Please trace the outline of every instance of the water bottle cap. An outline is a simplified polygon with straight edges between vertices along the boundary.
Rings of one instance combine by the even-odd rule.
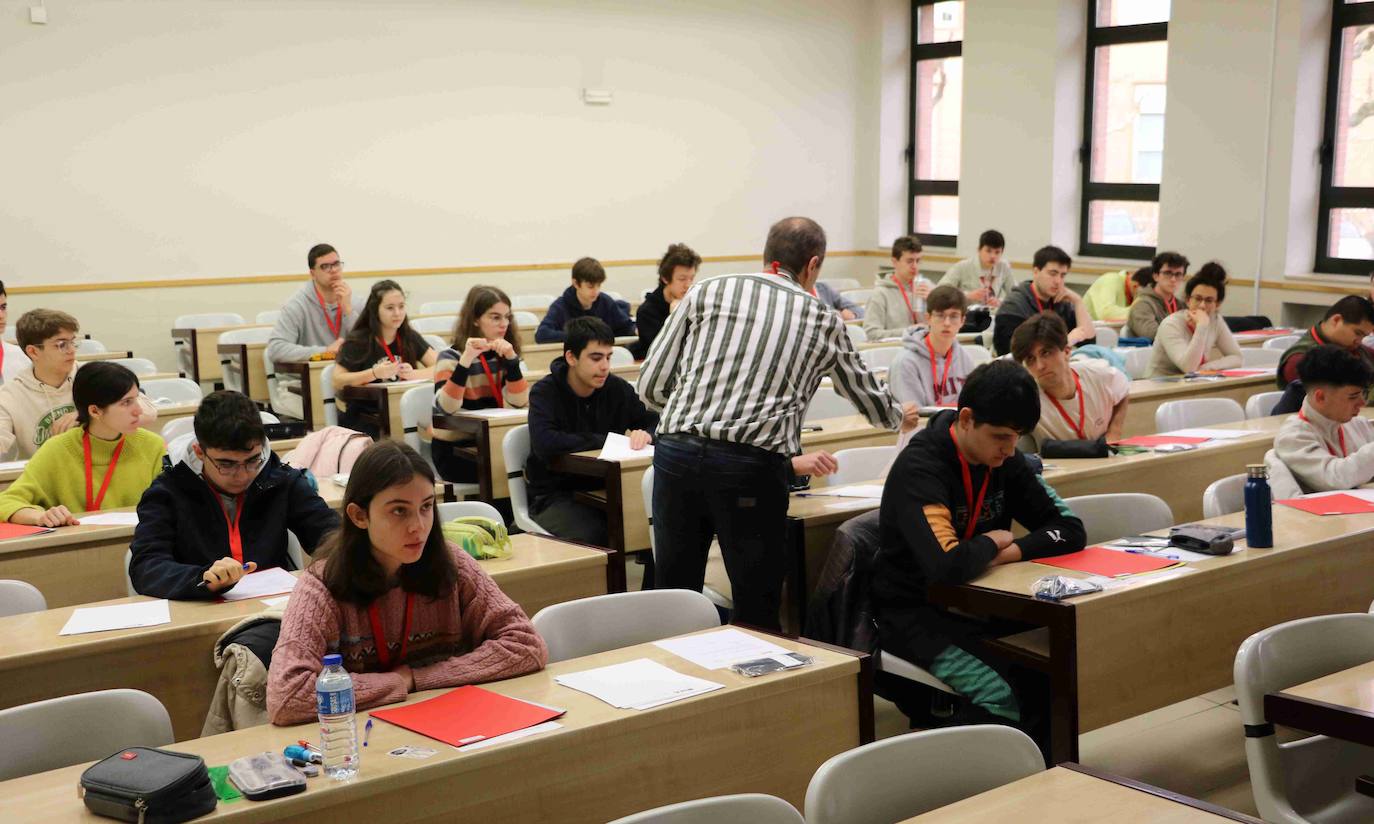
[[[323,665],[327,667],[330,666],[337,666],[342,664],[342,654],[334,653],[323,655]]]

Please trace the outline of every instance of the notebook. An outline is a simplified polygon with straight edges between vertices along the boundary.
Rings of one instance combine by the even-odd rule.
[[[1331,494],[1279,500],[1274,502],[1317,515],[1341,515],[1374,513],[1374,503],[1354,495],[1342,494]]]
[[[1090,545],[1082,551],[1053,557],[1036,559],[1033,563],[1114,578],[1156,571],[1180,565],[1177,560],[1146,555],[1131,554]]]
[[[457,747],[534,726],[562,716],[565,711],[515,699],[475,686],[463,686],[435,698],[399,707],[371,711],[370,716]]]
[[[1164,445],[1185,444],[1195,445],[1205,443],[1211,439],[1207,437],[1187,436],[1163,434],[1156,435],[1141,435],[1123,439],[1116,443],[1120,445],[1146,447],[1155,447]]]

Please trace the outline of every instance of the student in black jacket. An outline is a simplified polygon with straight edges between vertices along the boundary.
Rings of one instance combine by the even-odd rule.
[[[881,648],[923,667],[965,697],[969,705],[958,719],[965,723],[1032,724],[1022,711],[1039,709],[1022,700],[1027,690],[978,655],[972,642],[982,631],[981,625],[928,603],[929,586],[962,584],[976,578],[991,566],[1081,551],[1086,540],[1083,525],[1015,447],[1019,438],[1034,429],[1039,418],[1039,393],[1034,379],[1020,365],[999,359],[972,371],[958,398],[958,409],[936,414],[899,454],[887,477],[880,506],[881,547],[873,564],[871,590]],[[1010,530],[1014,520],[1029,532],[1017,539]]]
[[[559,473],[550,469],[550,462],[559,455],[602,448],[609,432],[628,435],[632,448],[639,449],[651,443],[659,417],[645,407],[630,384],[609,371],[614,338],[612,330],[600,319],[584,317],[571,321],[567,327],[563,358],[553,363],[549,373],[531,388],[528,419],[531,450],[525,469],[532,518],[554,535],[598,546],[608,546],[606,514],[574,500],[576,491],[599,488],[596,479]]]
[[[598,318],[608,325],[618,337],[635,335],[635,325],[629,314],[629,304],[601,292],[607,276],[603,265],[594,258],[586,257],[575,262],[571,273],[572,283],[550,306],[535,333],[536,343],[556,342],[565,340],[567,323],[582,316]]]
[[[139,521],[131,546],[130,577],[139,594],[182,600],[212,600],[235,585],[244,575],[266,567],[294,568],[287,553],[287,529],[294,533],[309,554],[339,525],[338,515],[323,501],[307,471],[285,466],[271,450],[255,404],[241,393],[221,390],[204,397],[194,417],[195,436],[178,462],[156,479],[138,504]]]
[[[637,310],[636,323],[639,341],[630,348],[637,359],[643,359],[671,313],[681,301],[693,284],[701,263],[701,257],[685,244],[671,244],[658,265],[659,286],[653,291],[647,294]]]

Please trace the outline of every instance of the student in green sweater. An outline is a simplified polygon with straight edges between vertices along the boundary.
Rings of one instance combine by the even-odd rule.
[[[162,470],[166,447],[160,435],[138,428],[145,414],[140,404],[140,388],[135,374],[120,364],[98,361],[86,364],[75,375],[72,391],[79,426],[47,440],[29,461],[19,479],[0,495],[0,518],[13,523],[50,527],[60,527],[80,524],[72,513],[134,506]]]

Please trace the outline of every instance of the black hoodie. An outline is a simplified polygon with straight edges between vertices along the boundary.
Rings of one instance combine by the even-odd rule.
[[[670,313],[670,306],[664,296],[664,286],[661,282],[655,290],[645,295],[644,299],[638,308],[636,316],[636,324],[638,331],[638,342],[630,348],[636,358],[642,360],[665,323]]]

